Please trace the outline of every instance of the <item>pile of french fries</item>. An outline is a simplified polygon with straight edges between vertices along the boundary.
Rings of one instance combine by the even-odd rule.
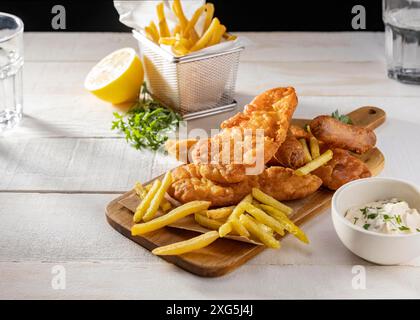
[[[306,164],[302,167],[295,170],[295,174],[300,176],[308,174],[329,162],[333,158],[333,154],[332,150],[328,150],[321,154],[320,153],[320,148],[319,141],[314,137],[310,131],[310,127],[308,125],[306,128],[309,134],[309,147],[306,139],[304,138],[299,139],[304,151],[305,155],[305,160]]]
[[[141,201],[133,217],[135,223],[132,227],[131,231],[134,236],[154,231],[169,225],[180,219],[193,214],[196,222],[209,230],[209,231],[191,239],[156,248],[152,252],[156,255],[179,255],[208,246],[217,239],[230,235],[240,236],[257,241],[270,248],[279,249],[281,244],[275,235],[284,236],[286,231],[292,234],[305,243],[309,242],[306,234],[287,217],[292,213],[292,209],[256,188],[252,188],[252,193],[243,198],[238,205],[213,209],[209,209],[211,203],[207,201],[191,201],[175,208],[163,197],[172,180],[171,172],[168,172],[161,181],[156,179],[151,186],[144,187],[136,183],[135,190]],[[156,213],[159,207],[166,213],[156,218]]]
[[[214,17],[214,5],[211,3],[207,3],[196,10],[192,17],[189,20],[185,15],[180,0],[173,1],[172,10],[178,20],[178,24],[171,30],[169,29],[164,10],[164,2],[159,3],[156,7],[158,22],[158,26],[152,21],[145,29],[146,36],[151,40],[158,44],[167,45],[171,46],[172,52],[177,56],[183,56],[191,52],[197,51],[210,46],[218,44],[224,39],[228,41],[235,40],[236,37],[226,32],[226,27],[220,22],[218,18]],[[196,25],[198,21],[204,14],[204,23],[202,32],[198,34]]]

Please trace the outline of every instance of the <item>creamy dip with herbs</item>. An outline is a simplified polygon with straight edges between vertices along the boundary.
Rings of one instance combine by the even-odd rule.
[[[387,234],[405,234],[409,233],[420,232],[420,213],[415,209],[410,208],[407,202],[394,198],[389,200],[385,200],[368,203],[364,205],[353,207],[347,210],[344,216],[347,219],[353,224],[370,231]]]

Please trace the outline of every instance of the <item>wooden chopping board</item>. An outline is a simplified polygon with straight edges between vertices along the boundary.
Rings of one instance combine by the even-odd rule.
[[[161,258],[197,275],[205,277],[215,277],[223,275],[234,270],[265,249],[267,247],[226,239],[218,239],[208,247],[192,252],[178,256],[161,256]],[[118,202],[131,196],[134,191],[129,191],[110,202],[106,208],[106,219],[112,227],[125,236],[149,250],[172,243],[189,239],[197,235],[196,232],[168,227],[140,236],[131,236],[132,219],[133,213]],[[285,202],[288,206],[293,208],[294,212],[291,218],[298,226],[329,208],[333,192],[322,188],[304,199]],[[385,122],[386,115],[383,110],[375,107],[367,106],[358,109],[348,114],[355,125],[367,127],[371,129],[375,129]],[[384,166],[384,157],[379,149],[375,148],[360,156],[369,168],[373,175],[379,174]],[[311,120],[294,119],[292,124],[303,126]],[[281,249],[277,252],[274,254],[281,254]]]

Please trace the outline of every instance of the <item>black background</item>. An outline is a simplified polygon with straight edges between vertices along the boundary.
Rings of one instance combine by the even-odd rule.
[[[217,15],[230,31],[352,31],[351,22],[353,15],[350,11],[354,5],[361,4],[366,8],[366,31],[382,31],[384,27],[381,16],[381,0],[276,0],[255,0],[251,1],[239,0],[209,0],[215,4]],[[61,4],[66,8],[66,17],[67,31],[128,31],[129,29],[120,23],[112,0],[87,0],[83,1],[57,0],[32,1],[16,0],[0,0],[0,11],[16,14],[24,20],[26,31],[54,31],[51,26],[51,20],[53,16],[51,9],[54,5]]]

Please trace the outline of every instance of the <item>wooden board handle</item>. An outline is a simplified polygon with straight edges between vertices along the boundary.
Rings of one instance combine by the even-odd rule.
[[[352,121],[354,125],[365,127],[371,129],[375,129],[385,122],[386,118],[386,114],[384,110],[373,106],[364,106],[353,111],[348,114]]]

